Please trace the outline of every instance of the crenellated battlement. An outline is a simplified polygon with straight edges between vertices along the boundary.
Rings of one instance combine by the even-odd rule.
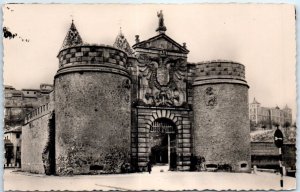
[[[109,63],[122,66],[126,68],[127,54],[123,51],[111,46],[103,45],[79,45],[81,46],[76,46],[70,47],[60,51],[57,57],[59,58],[59,68],[60,68],[72,65],[81,64],[94,64]]]
[[[26,115],[25,119],[24,124],[26,124],[45,115],[48,114],[54,110],[52,105],[50,104],[52,103],[48,103],[44,104],[36,108],[32,111]]]
[[[205,84],[208,80],[210,83],[213,81],[216,83],[235,83],[247,85],[245,78],[245,66],[237,62],[220,60],[216,60],[214,61],[203,62],[197,63],[195,65],[195,74],[194,85]]]
[[[125,52],[117,48],[111,46],[103,45],[90,45],[86,44],[84,45],[77,45],[70,47],[68,47],[60,51],[58,55],[59,63],[59,68],[57,72],[56,77],[61,74],[73,72],[78,72],[82,73],[86,71],[95,71],[100,72],[115,73],[130,77],[130,67],[127,61],[128,56]]]
[[[198,63],[196,65],[196,75],[199,77],[218,76],[226,76],[237,77],[243,79],[245,79],[245,68],[242,64],[230,61],[212,61],[208,62],[204,62]]]

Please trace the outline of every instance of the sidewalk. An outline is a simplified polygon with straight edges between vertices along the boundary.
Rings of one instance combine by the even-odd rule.
[[[32,174],[24,172],[16,172],[11,169],[4,170],[4,190],[41,190],[45,191],[52,190],[69,190],[73,191],[78,190],[119,190],[123,191],[130,190],[201,190],[207,189],[224,190],[232,189],[241,190],[259,190],[281,190],[279,182],[280,180],[280,175],[269,173],[259,173],[255,174],[239,173],[206,172],[174,172],[166,171],[160,172],[161,168],[154,167],[152,174],[146,173],[120,174],[110,175],[92,175],[66,176],[49,176],[36,174]],[[291,177],[284,177],[284,190],[296,189],[296,179]]]

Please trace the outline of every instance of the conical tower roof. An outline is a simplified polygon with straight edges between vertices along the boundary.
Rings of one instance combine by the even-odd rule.
[[[286,103],[284,110],[285,109],[290,109]]]
[[[64,40],[61,50],[66,48],[78,45],[82,45],[83,43],[82,39],[79,33],[76,28],[74,23],[72,19],[72,22],[69,30]]]
[[[255,96],[252,103],[253,104],[260,104],[260,103],[256,101]]]
[[[132,55],[133,53],[133,51],[130,45],[120,29],[120,31],[113,45],[115,47],[122,50],[128,54],[128,55]]]

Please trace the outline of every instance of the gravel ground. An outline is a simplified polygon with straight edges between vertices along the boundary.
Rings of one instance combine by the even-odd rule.
[[[146,173],[120,174],[110,175],[90,175],[68,176],[48,176],[21,172],[11,169],[4,169],[4,190],[44,190],[69,190],[73,191],[80,190],[119,190],[123,191],[130,190],[195,190],[193,189],[202,190],[206,189],[223,190],[252,190],[280,190],[280,175],[268,173],[259,172],[255,174],[241,173],[206,172],[170,172],[168,171],[160,172],[161,167],[154,167],[152,174]],[[296,189],[296,178],[290,177],[284,177],[284,190]]]

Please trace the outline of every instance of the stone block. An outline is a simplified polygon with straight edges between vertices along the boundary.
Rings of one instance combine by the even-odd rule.
[[[70,53],[75,53],[76,52],[76,48],[72,48],[71,50],[70,48]]]
[[[84,51],[89,52],[90,50],[90,48],[88,47],[82,47],[81,49],[82,53]]]
[[[67,59],[72,57],[72,54],[67,54],[65,58]]]
[[[95,52],[89,52],[88,55],[91,56],[97,56],[97,53]]]
[[[147,142],[146,138],[138,138],[138,142],[140,143],[143,142]]]
[[[148,148],[147,143],[139,143],[138,145],[139,149],[142,148],[147,148],[147,146]],[[142,152],[144,151],[139,151]]]
[[[183,147],[191,147],[191,143],[190,142],[188,143],[183,142]]]
[[[181,148],[183,149],[183,153],[189,153],[191,151],[190,148]]]
[[[146,161],[144,162],[139,161],[138,164],[138,166],[144,167],[147,166],[147,162]]]
[[[82,57],[82,61],[89,61],[91,59],[88,57]]]
[[[185,134],[186,134],[190,133],[190,129],[184,129],[181,131]]]
[[[186,138],[190,139],[191,138],[191,134],[182,134],[182,138],[186,139]]]
[[[147,153],[148,151],[148,150],[146,147],[140,146],[143,145],[145,146],[145,144],[139,144],[138,152],[141,153]]]

